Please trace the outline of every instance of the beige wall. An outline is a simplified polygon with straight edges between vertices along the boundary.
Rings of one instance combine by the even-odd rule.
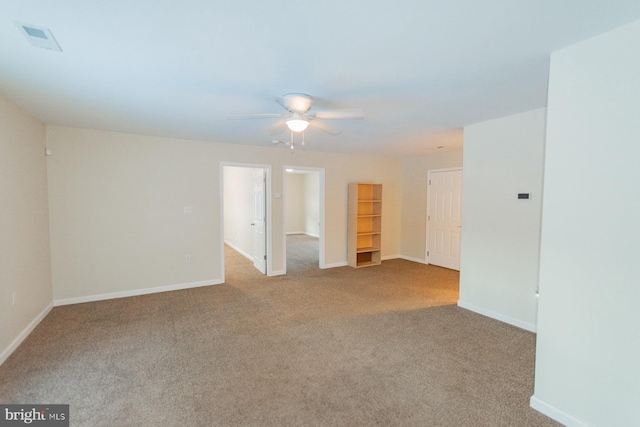
[[[2,363],[48,310],[52,302],[47,186],[47,169],[45,153],[45,126],[28,115],[15,105],[0,96],[0,297],[0,363]],[[12,304],[14,292],[16,296],[16,305]]]
[[[534,406],[565,424],[572,426],[640,426],[640,309],[640,264],[637,259],[640,237],[640,170],[637,165],[640,154],[640,54],[640,21],[630,24],[554,53],[551,58],[545,176],[540,271],[540,288]]]
[[[462,151],[454,151],[433,154],[426,156],[407,158],[402,161],[402,243],[402,255],[409,259],[420,262],[426,262],[426,246],[427,242],[426,229],[427,191],[427,172],[431,170],[458,167],[462,167]]]
[[[304,201],[303,205],[304,213],[304,232],[309,235],[318,237],[320,232],[319,225],[319,201],[319,179],[320,173],[314,173],[303,174],[303,197]]]
[[[285,233],[305,233],[304,188],[304,175],[297,173],[285,173],[285,196],[284,200],[285,206]]]
[[[383,256],[394,256],[400,253],[401,162],[396,159],[303,151],[290,152],[282,149],[164,138],[52,126],[47,128],[47,142],[55,152],[49,159],[51,238],[54,299],[70,302],[112,294],[121,295],[159,288],[213,283],[222,280],[220,232],[220,161],[272,165],[272,269],[273,274],[284,273],[282,199],[273,196],[283,192],[283,165],[325,168],[325,265],[329,267],[346,263],[347,229],[347,187],[353,181],[384,183]],[[183,213],[184,206],[192,206],[193,212],[187,215]],[[186,253],[191,255],[191,264],[183,262]]]

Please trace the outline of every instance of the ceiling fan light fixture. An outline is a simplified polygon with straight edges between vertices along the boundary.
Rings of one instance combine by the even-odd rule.
[[[294,132],[301,132],[305,130],[308,126],[309,124],[310,123],[306,120],[298,118],[293,118],[295,119],[290,119],[286,121],[286,124],[289,129]]]

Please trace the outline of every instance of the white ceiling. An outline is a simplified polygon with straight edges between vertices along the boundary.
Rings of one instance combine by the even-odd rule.
[[[307,150],[353,152],[407,156],[462,147],[462,126],[545,106],[550,52],[640,18],[640,0],[303,0],[115,0],[103,1],[59,0],[2,0],[0,7],[0,92],[46,124],[274,147],[268,129],[273,119],[239,121],[226,119],[231,114],[284,112],[273,98],[292,91],[313,95],[316,108],[363,108],[366,120],[331,123],[343,132],[335,137],[313,129],[306,134]],[[13,21],[50,28],[64,52],[48,51],[31,47]]]

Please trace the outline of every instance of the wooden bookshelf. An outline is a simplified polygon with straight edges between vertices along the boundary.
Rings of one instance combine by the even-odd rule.
[[[349,183],[348,239],[348,265],[356,268],[381,264],[381,231],[382,209],[382,184]]]

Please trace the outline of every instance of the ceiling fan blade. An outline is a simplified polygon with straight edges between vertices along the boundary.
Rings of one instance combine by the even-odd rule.
[[[269,127],[268,129],[271,135],[277,135],[283,132],[287,129],[286,122],[284,121],[279,121]]]
[[[309,126],[313,127],[331,135],[335,136],[341,133],[341,131],[337,130],[326,124],[320,121],[316,120],[312,120],[309,122]]]
[[[285,103],[285,101],[283,97],[279,96],[275,98],[275,101],[286,110],[288,111],[289,110]]]
[[[276,146],[280,145],[289,146],[290,146],[291,143],[288,141],[284,142],[286,141],[276,140],[272,140],[272,144]]]
[[[228,118],[233,120],[238,119],[253,119],[276,118],[284,118],[288,116],[287,114],[271,113],[265,113],[263,114],[249,114],[233,115],[229,115]]]
[[[364,114],[363,110],[359,109],[340,109],[336,110],[323,110],[313,112],[311,116],[318,119],[331,120],[351,119],[353,120],[364,119]]]

